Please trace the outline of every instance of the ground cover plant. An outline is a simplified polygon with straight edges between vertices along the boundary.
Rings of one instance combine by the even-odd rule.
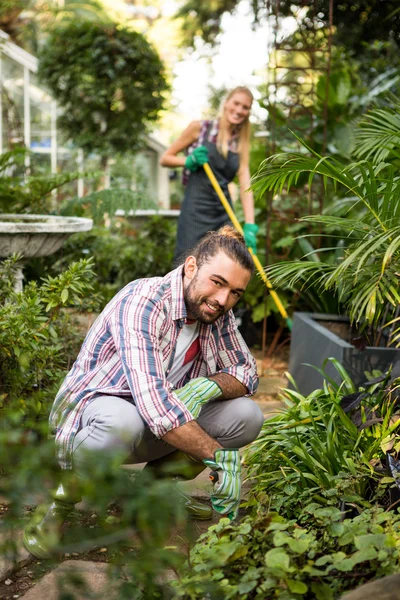
[[[22,293],[14,292],[15,273],[19,257],[13,256],[0,263],[0,389],[1,407],[9,406],[20,409],[24,417],[28,416],[24,408],[28,402],[32,407],[36,406],[39,412],[47,411],[49,402],[65,371],[71,366],[81,342],[82,337],[74,326],[70,314],[64,309],[70,306],[78,307],[82,303],[84,295],[89,294],[92,289],[91,283],[94,278],[92,259],[84,259],[71,265],[61,274],[56,277],[46,277],[39,283],[31,282],[25,286]],[[99,308],[94,299],[93,309]]]
[[[218,599],[265,600],[276,598],[283,600],[333,600],[340,597],[343,592],[354,588],[369,580],[398,572],[400,561],[399,545],[400,531],[400,515],[380,509],[368,509],[358,516],[351,519],[344,519],[340,510],[334,507],[322,508],[317,504],[310,504],[304,508],[297,520],[287,520],[275,513],[260,513],[254,517],[247,517],[241,523],[231,525],[225,518],[210,528],[199,540],[190,555],[190,567],[175,584],[176,596],[188,600]]]
[[[250,447],[244,458],[252,484],[249,500],[246,504],[251,513],[239,525],[222,520],[199,539],[179,580],[175,582],[177,596],[186,600],[230,598],[249,600],[280,598],[286,600],[332,600],[367,581],[400,571],[400,516],[397,511],[399,497],[396,478],[387,468],[388,457],[396,458],[400,448],[396,434],[399,423],[399,407],[397,403],[397,379],[388,374],[373,377],[357,390],[339,363],[333,361],[343,378],[341,386],[328,379],[323,388],[305,397],[295,389],[285,390],[282,395],[287,406],[281,413],[265,422],[259,437]]]

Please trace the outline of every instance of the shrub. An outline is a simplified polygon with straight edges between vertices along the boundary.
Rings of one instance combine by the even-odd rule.
[[[60,126],[78,146],[89,152],[96,151],[106,155],[116,152],[134,151],[138,149],[149,124],[157,119],[164,102],[163,94],[169,89],[163,73],[163,65],[157,53],[141,33],[112,24],[104,25],[98,22],[75,21],[54,29],[39,54],[39,75],[64,111],[59,120]]]
[[[284,390],[282,396],[287,408],[276,416],[266,421],[258,438],[249,448],[246,458],[248,465],[248,476],[253,484],[249,505],[255,506],[259,503],[270,506],[288,518],[296,518],[303,505],[315,501],[322,506],[351,504],[361,510],[370,504],[373,495],[383,497],[386,485],[395,483],[386,470],[386,453],[390,451],[397,452],[399,448],[395,435],[399,425],[398,416],[399,409],[391,389],[397,380],[389,384],[390,374],[363,384],[357,393],[347,374],[335,359],[330,359],[345,379],[340,386],[331,381],[322,388],[305,397],[296,390]],[[357,425],[353,422],[349,408],[356,405],[359,414]]]
[[[334,507],[322,508],[316,504],[309,504],[303,511],[298,522],[286,520],[275,513],[260,512],[256,517],[247,517],[239,524],[232,524],[225,518],[202,535],[190,555],[190,561],[179,582],[174,583],[177,597],[187,600],[220,600],[266,600],[277,598],[284,600],[331,600],[367,581],[398,572],[400,553],[398,541],[400,536],[400,515],[378,509],[371,509],[352,519],[344,519],[341,511]]]
[[[103,303],[109,300],[125,285],[131,281],[142,277],[163,276],[172,268],[176,230],[175,225],[160,217],[153,217],[146,222],[141,230],[136,231],[130,227],[124,221],[119,229],[113,224],[110,229],[103,227],[96,227],[88,233],[76,234],[64,243],[62,248],[50,258],[30,261],[25,271],[26,276],[31,279],[40,279],[47,271],[55,275],[63,271],[71,261],[78,260],[84,257],[92,257],[96,265],[96,279],[93,283],[94,289],[103,296]]]

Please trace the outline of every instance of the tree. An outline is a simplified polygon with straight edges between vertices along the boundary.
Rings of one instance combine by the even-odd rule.
[[[63,114],[59,118],[59,125],[76,144],[88,152],[96,151],[105,156],[113,152],[134,151],[138,149],[150,123],[158,118],[168,86],[163,71],[163,64],[157,53],[141,34],[115,25],[102,25],[98,23],[84,21],[78,23],[74,22],[54,30],[39,55],[39,77],[49,89],[63,110]]]
[[[107,9],[102,6],[100,0],[63,0],[62,5],[56,0],[3,0],[0,4],[0,29],[7,33],[12,41],[35,55],[46,38],[47,33],[59,23],[75,20],[96,20],[103,23],[111,21]]]
[[[335,43],[359,53],[364,43],[369,43],[375,40],[387,41],[394,40],[399,46],[400,42],[400,8],[397,0],[366,0],[362,1],[344,0],[333,0],[333,24],[336,32]],[[200,3],[195,0],[185,0],[176,15],[183,18],[182,28],[185,45],[193,46],[195,38],[199,36],[207,43],[214,45],[221,30],[221,18],[226,13],[234,13],[239,5],[240,0],[204,0]],[[315,29],[314,21],[329,23],[329,8],[330,0],[273,0],[269,3],[271,13],[280,17],[288,17],[302,9],[302,29]],[[266,4],[264,0],[250,0],[249,4],[253,13],[255,25],[260,19],[261,15],[265,15],[265,8]]]

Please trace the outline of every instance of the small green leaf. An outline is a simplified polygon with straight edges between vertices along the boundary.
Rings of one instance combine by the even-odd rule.
[[[290,591],[293,593],[302,595],[306,593],[307,593],[308,589],[307,585],[304,583],[300,581],[289,579],[286,582]]]
[[[69,293],[68,289],[64,288],[61,294],[61,301],[65,304],[68,299]]]
[[[289,534],[287,532],[281,531],[276,531],[273,537],[273,543],[275,547],[283,546],[283,545],[287,543],[290,538]]]
[[[288,543],[289,546],[292,551],[298,554],[304,554],[308,549],[310,544],[310,540],[306,538],[299,539],[295,539],[289,538]]]
[[[255,580],[252,581],[244,582],[238,584],[237,588],[239,593],[241,594],[245,594],[251,591],[256,587],[258,582]]]
[[[368,548],[363,548],[363,549],[356,552],[352,555],[351,560],[352,560],[354,565],[359,563],[376,559],[378,557],[378,553],[376,549],[372,547]]]
[[[266,553],[265,558],[265,562],[268,567],[274,569],[280,569],[284,571],[288,571],[290,564],[290,559],[288,554],[281,548],[273,548]]]
[[[347,572],[351,571],[356,563],[352,558],[347,558],[335,565],[336,569],[340,571]]]
[[[357,536],[354,541],[356,548],[361,549],[369,548],[374,547],[378,549],[381,549],[387,546],[387,534],[365,534],[367,535]]]
[[[333,600],[334,596],[332,591],[328,585],[323,583],[312,583],[311,588],[312,591],[315,595],[316,600]]]
[[[330,562],[332,562],[332,556],[330,555],[325,555],[320,557],[315,561],[315,565],[318,567],[323,566]]]
[[[335,522],[336,523],[332,523],[329,527],[330,534],[336,537],[339,536],[343,535],[345,529],[343,524]]]
[[[382,484],[391,484],[395,482],[395,481],[393,477],[384,477],[378,481]]]

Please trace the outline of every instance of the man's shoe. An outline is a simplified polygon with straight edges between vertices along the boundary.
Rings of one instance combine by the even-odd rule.
[[[173,452],[156,460],[150,461],[146,464],[145,468],[151,470],[156,478],[175,478],[181,480],[192,480],[205,470],[206,466],[202,461],[199,461],[180,450],[176,450]]]
[[[163,478],[170,477],[179,480],[191,480],[197,477],[206,467],[202,461],[198,461],[189,455],[179,450],[177,450],[169,454],[154,461],[149,461],[145,467],[151,469],[156,478]],[[185,494],[180,489],[179,491],[185,507],[190,517],[199,520],[208,520],[212,518],[212,511],[211,507],[204,504]]]
[[[26,549],[35,557],[41,559],[45,559],[50,557],[56,547],[60,544],[62,527],[66,518],[70,515],[74,508],[75,504],[82,499],[78,494],[69,492],[64,484],[60,484],[56,490],[52,493],[52,501],[38,506],[32,516],[23,533],[23,543]]]
[[[210,520],[212,517],[212,509],[211,507],[196,500],[192,497],[187,495],[180,490],[179,489],[179,493],[182,498],[182,501],[188,514],[190,518],[198,520]]]

